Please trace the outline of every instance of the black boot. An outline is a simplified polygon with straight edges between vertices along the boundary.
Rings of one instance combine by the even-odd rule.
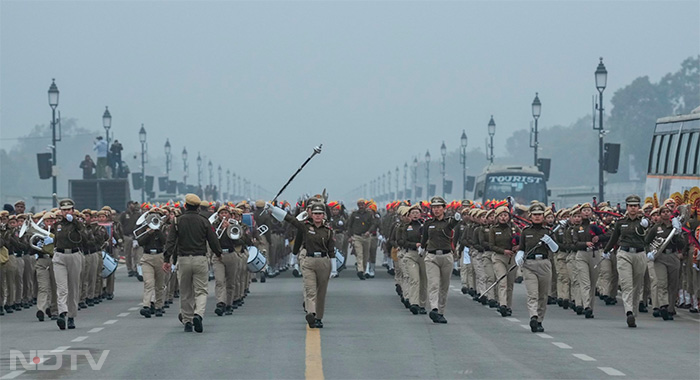
[[[318,328],[323,328],[323,324],[321,319],[315,319],[315,326],[313,327]]]
[[[465,286],[462,286],[461,289],[462,294],[467,294],[469,289]]]
[[[439,316],[438,311],[437,309],[433,309],[429,312],[429,316],[431,320],[435,323],[439,323],[438,320]]]
[[[501,305],[499,308],[499,311],[503,318],[508,316],[508,309],[505,305]]]
[[[591,308],[587,308],[584,310],[585,318],[588,319],[594,318],[593,312]]]
[[[410,310],[412,314],[417,315],[419,311],[419,306],[416,304],[414,304],[410,306]]]
[[[652,313],[653,317],[658,318],[660,317],[660,312],[659,308],[654,308]]]
[[[543,332],[545,331],[543,327],[541,322],[538,322],[537,325],[537,332]]]
[[[564,299],[562,303],[562,308],[565,309],[565,310],[569,308],[570,302],[568,299]]]
[[[40,322],[42,322],[44,321],[44,317],[45,315],[43,311],[39,310],[36,312],[36,316]]]
[[[224,314],[225,310],[225,304],[222,302],[220,302],[216,304],[216,308],[215,311],[216,315],[221,316]]]
[[[538,324],[537,317],[533,316],[534,317],[531,317],[529,324],[532,333],[536,333],[538,329]]]
[[[230,305],[228,306],[226,306],[225,315],[232,315],[233,311],[233,307]]]
[[[140,314],[146,318],[151,318],[151,311],[150,307],[144,307],[140,310]]]
[[[647,306],[643,303],[640,302],[639,304],[638,311],[642,313],[647,313],[648,311]]]
[[[156,309],[155,312],[155,316],[158,317],[162,317],[164,312],[163,311],[162,309]]]
[[[200,333],[204,332],[203,331],[203,321],[201,316],[197,314],[195,314],[193,318],[193,323],[195,332]]]
[[[66,328],[66,312],[64,312],[60,314],[57,319],[57,324],[60,330],[65,330]]]
[[[357,274],[358,278],[361,280],[365,280],[365,274],[362,272],[358,271]]]
[[[68,318],[67,328],[70,329],[75,329],[75,327],[76,327],[74,322],[74,318]]]
[[[192,332],[193,330],[193,328],[192,323],[188,322],[186,322],[184,328],[184,332]]]
[[[627,319],[626,319],[628,327],[632,328],[636,328],[636,321],[634,316],[632,312],[627,312],[626,315],[627,315]]]
[[[315,313],[307,313],[305,317],[306,320],[309,327],[310,328],[315,328],[315,322],[316,318],[315,317]]]

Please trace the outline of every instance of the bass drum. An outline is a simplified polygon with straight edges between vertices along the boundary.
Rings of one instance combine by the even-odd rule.
[[[346,260],[342,253],[336,247],[335,250],[335,258],[337,266],[336,267],[338,272],[343,271],[341,270],[345,268],[345,262]]]
[[[101,277],[106,278],[113,274],[117,268],[117,261],[105,251],[102,251],[103,267],[102,266]]]
[[[248,252],[247,268],[249,272],[253,273],[257,273],[263,270],[266,265],[267,260],[263,254],[254,246],[250,246],[247,248]]]

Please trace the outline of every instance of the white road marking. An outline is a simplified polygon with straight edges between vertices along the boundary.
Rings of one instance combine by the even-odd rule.
[[[98,328],[94,328],[88,331],[88,333],[96,333],[101,331],[105,328],[99,327]]]
[[[25,372],[24,370],[16,370],[18,371],[13,371],[6,374],[1,377],[0,378],[1,379],[3,380],[8,379],[13,379],[17,377]]]
[[[530,326],[528,325],[520,325],[522,328],[530,330]]]
[[[615,369],[611,367],[597,367],[601,370],[607,374],[611,376],[626,376],[625,374],[620,371]]]
[[[59,353],[64,351],[70,348],[70,346],[60,346],[50,352],[55,353]]]
[[[550,342],[554,345],[562,349],[572,349],[572,347],[562,342]]]
[[[548,339],[553,339],[553,337],[547,334],[543,333],[537,333],[536,335],[540,336],[541,338]]]
[[[517,318],[511,317],[507,317],[506,320],[513,322],[520,322]]]
[[[461,292],[461,290],[459,289],[451,289],[456,292]]]
[[[139,307],[134,307],[127,309],[130,311],[134,311],[139,310]]]
[[[597,360],[587,355],[583,354],[571,354],[575,357],[580,359],[584,361],[595,361]]]
[[[114,324],[119,321],[117,320],[109,320],[103,323],[106,325]]]
[[[126,312],[128,313],[121,313],[116,316],[120,317],[125,317],[129,315],[131,313]]]
[[[79,337],[78,337],[72,340],[72,342],[81,342],[88,338],[88,336],[81,336]]]

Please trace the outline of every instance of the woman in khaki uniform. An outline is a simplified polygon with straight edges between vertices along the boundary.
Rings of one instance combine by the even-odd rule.
[[[492,256],[493,267],[496,277],[499,278],[507,273],[507,277],[498,284],[499,311],[503,317],[512,316],[512,299],[513,289],[516,273],[515,271],[507,272],[514,264],[514,256],[518,249],[520,234],[520,229],[511,222],[511,217],[509,209],[505,206],[501,206],[495,211],[496,217],[496,224],[490,228],[489,235],[489,246],[494,253]]]
[[[303,243],[306,249],[306,257],[301,265],[305,291],[305,307],[307,311],[306,320],[310,328],[323,328],[322,319],[324,315],[326,293],[331,271],[331,259],[335,259],[335,243],[333,231],[325,219],[326,215],[326,208],[324,204],[317,202],[311,208],[311,220],[299,221],[292,215],[280,208],[267,203],[266,207],[278,221],[285,221],[293,225],[303,233]]]

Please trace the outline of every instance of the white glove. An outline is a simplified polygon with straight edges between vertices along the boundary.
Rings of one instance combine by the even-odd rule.
[[[515,260],[515,261],[518,266],[522,266],[524,262],[524,251],[520,250],[516,253]]]
[[[647,255],[647,259],[650,261],[654,261],[654,252],[648,252]]]
[[[285,247],[289,247],[289,239],[285,239]]]
[[[132,245],[133,248],[135,248],[139,246],[139,245],[137,240],[133,240]]]
[[[549,249],[553,252],[558,252],[559,248],[558,244],[548,235],[544,235],[540,240],[541,241],[547,245]]]
[[[642,218],[641,223],[640,221],[640,226],[643,226],[641,227],[647,228],[649,225],[649,220],[646,218]]]
[[[693,269],[697,270],[695,271],[700,271],[700,268],[697,263],[694,263],[693,265]]]
[[[339,222],[338,220],[338,225],[341,226],[345,225],[344,224],[344,223],[341,219]]]
[[[115,245],[117,244],[117,242],[115,238],[112,238],[112,244]]]
[[[43,241],[40,240],[36,243],[37,247],[42,248],[43,248],[44,244]]]
[[[53,243],[54,241],[54,239],[53,238],[49,236],[50,237],[46,237],[43,241],[44,246],[45,245],[49,245]]]
[[[675,217],[671,219],[673,228],[677,230],[678,231],[677,234],[680,233],[680,232],[682,228],[681,224],[678,218],[676,217]]]
[[[65,214],[65,218],[68,222],[72,222],[73,220],[74,219],[72,214],[67,214],[66,216]]]
[[[605,259],[610,259],[610,257],[611,257],[609,252],[603,252],[602,254],[602,258]]]
[[[282,222],[287,214],[284,210],[278,207],[274,206],[270,203],[268,203],[270,202],[266,203],[266,209],[268,209],[271,213],[274,218],[279,221]]]
[[[418,248],[418,252],[421,257],[423,256],[425,252],[424,248],[420,247]]]

